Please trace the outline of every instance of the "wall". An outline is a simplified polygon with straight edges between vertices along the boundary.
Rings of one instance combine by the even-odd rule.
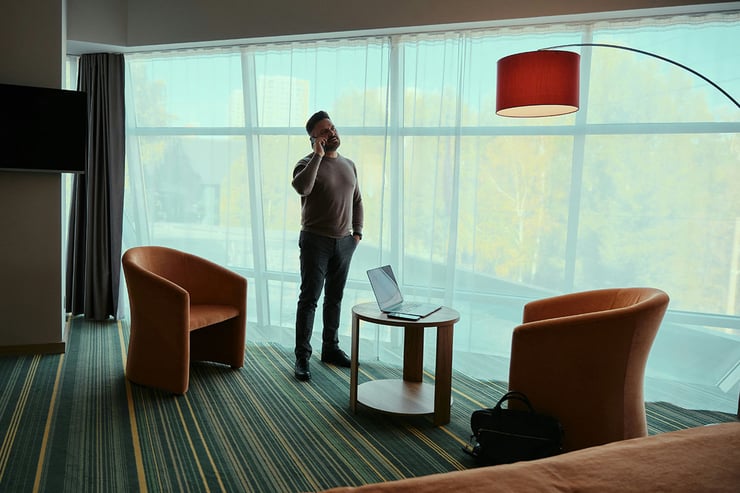
[[[59,352],[64,351],[61,260],[61,175],[54,173],[40,173],[0,171],[0,352]],[[0,22],[0,83],[62,88],[66,32],[64,12],[64,0],[26,0],[22,2],[4,2]]]
[[[342,2],[310,2],[294,0],[274,0],[267,2],[251,2],[240,0],[69,0],[69,39],[78,42],[126,47],[140,47],[187,43],[204,43],[216,41],[357,31],[373,29],[449,24],[588,13],[715,3],[710,1],[694,0],[574,0],[563,2],[548,0],[532,0],[521,2],[506,0],[346,0]],[[740,2],[718,2],[723,3],[736,3],[740,9]]]

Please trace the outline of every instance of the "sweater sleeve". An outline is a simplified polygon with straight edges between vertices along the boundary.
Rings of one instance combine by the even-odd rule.
[[[361,192],[360,191],[359,180],[357,180],[353,196],[352,232],[362,234],[364,223],[364,209]],[[355,168],[355,177],[357,174]]]
[[[303,197],[309,195],[313,189],[322,157],[314,153],[301,159],[296,165],[293,172],[293,179],[291,184],[298,194]]]

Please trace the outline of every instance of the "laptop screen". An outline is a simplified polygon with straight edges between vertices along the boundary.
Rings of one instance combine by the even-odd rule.
[[[368,276],[377,301],[381,310],[391,307],[403,302],[403,299],[390,266],[384,266],[376,268],[367,271]]]

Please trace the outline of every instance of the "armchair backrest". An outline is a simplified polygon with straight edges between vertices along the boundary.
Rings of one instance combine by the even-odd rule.
[[[197,304],[204,303],[222,303],[226,300],[230,300],[233,305],[241,305],[241,298],[246,296],[246,282],[233,272],[226,268],[199,256],[167,247],[157,246],[141,246],[131,248],[124,253],[122,260],[124,267],[143,269],[149,273],[160,277],[180,287],[188,293],[191,303]],[[224,282],[225,278],[244,286],[237,291],[234,290],[232,282]]]
[[[533,301],[525,305],[523,315],[523,323],[552,318],[559,318],[569,316],[582,316],[591,313],[622,309],[626,311],[641,311],[646,309],[646,305],[667,305],[667,294],[659,289],[644,287],[636,287],[634,288],[613,288],[585,291],[561,295]]]
[[[149,272],[157,275],[182,287],[186,287],[187,283],[185,264],[187,253],[166,247],[156,246],[144,246],[131,248],[124,253],[123,262],[132,264]]]

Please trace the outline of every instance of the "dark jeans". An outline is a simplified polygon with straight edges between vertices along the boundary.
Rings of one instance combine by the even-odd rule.
[[[295,354],[296,358],[310,358],[312,351],[311,340],[317,303],[323,287],[324,292],[322,346],[322,351],[330,350],[338,348],[338,332],[342,299],[352,256],[356,247],[356,240],[351,236],[336,239],[301,231],[299,241],[300,255],[301,283],[296,315],[296,337]]]

